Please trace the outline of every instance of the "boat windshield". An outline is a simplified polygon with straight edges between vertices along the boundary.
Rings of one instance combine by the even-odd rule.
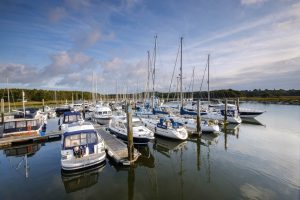
[[[133,127],[137,127],[142,126],[144,125],[140,122],[142,121],[133,121],[132,124]]]
[[[142,122],[140,121],[133,121],[132,123],[132,127],[136,127],[143,126]],[[127,124],[125,121],[124,125],[127,129]]]
[[[82,120],[81,116],[79,115],[68,115],[70,116],[65,116],[64,119],[64,123],[69,123],[76,122]]]
[[[64,140],[64,147],[67,148],[71,148],[77,146],[89,144],[97,143],[97,137],[96,133],[78,133],[80,134],[66,136]]]

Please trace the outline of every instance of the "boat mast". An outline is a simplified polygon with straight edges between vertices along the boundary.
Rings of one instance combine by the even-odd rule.
[[[192,83],[192,90],[191,93],[192,91],[191,97],[192,102],[193,100],[193,94],[194,80],[194,74],[195,66],[193,69]]]
[[[183,76],[182,71],[182,45],[183,37],[181,37],[180,40],[180,46],[181,50],[180,48],[181,53],[180,60],[180,94],[181,108],[183,108],[183,98],[182,83]]]
[[[208,106],[210,103],[210,94],[209,81],[209,70],[210,72],[209,68],[210,56],[210,54],[208,54],[208,58],[207,62],[208,68],[208,83],[207,81],[208,85]]]
[[[24,119],[26,115],[25,110],[25,94],[23,90],[22,91],[22,99],[23,107],[23,111]]]
[[[153,72],[152,76],[153,82],[153,87],[152,102],[152,109],[154,108],[154,104],[155,92],[155,78],[156,62],[156,56],[157,40],[157,36],[156,34],[154,38],[155,38],[154,54],[153,57],[154,55],[153,68]]]
[[[10,105],[10,98],[8,84],[8,77],[7,79],[7,86],[8,100],[8,112],[10,113],[11,110]]]
[[[98,79],[96,75],[96,86],[95,99],[96,103],[98,99]]]
[[[118,81],[116,79],[116,102],[118,102]]]
[[[147,76],[148,74],[147,81],[147,92],[146,99],[149,99],[149,92],[150,88],[149,87],[150,83],[149,85],[150,77],[150,54],[149,50],[147,51],[148,57],[148,72]]]

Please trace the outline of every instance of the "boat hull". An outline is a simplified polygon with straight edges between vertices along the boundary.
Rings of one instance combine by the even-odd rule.
[[[98,123],[102,125],[106,125],[109,124],[109,123],[111,119],[111,117],[107,118],[94,118],[94,120]]]
[[[62,170],[66,171],[70,171],[81,170],[94,166],[100,164],[105,161],[106,157],[106,153],[104,150],[103,152],[95,154],[92,154],[88,156],[80,158],[74,158],[70,160],[61,160],[61,162]]]
[[[243,112],[243,111],[239,113],[241,118],[254,118],[262,114],[264,112]]]
[[[155,138],[141,137],[133,137],[133,143],[136,144],[148,144],[146,143],[151,142],[149,141]],[[109,131],[113,134],[117,136],[119,138],[126,142],[128,141],[127,133],[126,135],[121,133],[118,131],[112,128],[109,128]]]

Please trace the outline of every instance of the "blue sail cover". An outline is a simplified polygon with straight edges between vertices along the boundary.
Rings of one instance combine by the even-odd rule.
[[[153,112],[154,116],[156,114],[163,114],[168,115],[169,113],[165,111],[160,110],[156,108],[153,108]]]
[[[185,110],[182,106],[180,110],[180,115],[197,115],[197,112],[193,111],[189,111]]]

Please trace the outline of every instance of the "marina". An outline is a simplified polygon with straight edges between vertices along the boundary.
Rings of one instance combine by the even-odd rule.
[[[57,1],[1,0],[0,8],[0,200],[30,200],[34,199],[53,200],[92,200],[96,199],[115,200],[192,200],[196,199],[229,200],[300,200],[300,0],[218,0],[154,1],[134,0],[69,0]]]
[[[196,195],[208,198],[225,199],[255,198],[266,199],[298,199],[300,186],[299,181],[299,142],[300,137],[299,128],[299,106],[243,103],[247,106],[268,111],[256,119],[265,126],[246,123],[228,125],[227,130],[222,129],[219,134],[204,134],[200,137],[191,136],[185,141],[172,140],[164,137],[157,137],[147,145],[135,146],[137,155],[132,165],[126,161],[123,165],[117,162],[123,160],[113,155],[120,148],[125,159],[127,155],[127,145],[113,135],[107,132],[105,128],[95,124],[96,129],[107,144],[108,157],[105,162],[87,170],[73,174],[61,174],[60,157],[60,139],[48,140],[8,147],[2,146],[0,151],[1,199],[18,198],[28,199],[33,195],[38,198],[51,199],[95,198],[101,194],[103,199],[140,199],[163,199],[167,198],[182,199],[190,199]],[[58,132],[57,118],[48,120],[46,135],[52,132]],[[39,183],[48,188],[43,195],[35,189]],[[14,193],[16,182],[22,183],[18,193]],[[277,120],[283,122],[278,125]],[[109,186],[110,190],[104,189]]]

